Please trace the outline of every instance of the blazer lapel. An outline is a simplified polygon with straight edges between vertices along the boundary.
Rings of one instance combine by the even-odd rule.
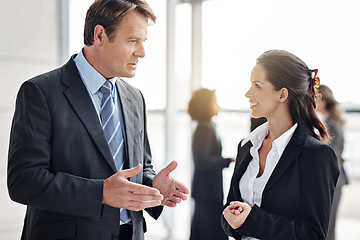
[[[240,149],[237,157],[238,161],[234,171],[234,177],[232,187],[234,189],[232,189],[235,199],[237,199],[241,201],[243,201],[240,191],[239,186],[239,182],[241,178],[245,172],[249,164],[252,159],[252,157],[250,153],[250,148],[254,145],[249,141]]]
[[[122,79],[118,81],[116,81],[116,85],[119,93],[122,109],[124,122],[123,123],[125,126],[126,149],[126,155],[128,156],[128,160],[129,168],[135,167],[135,165],[133,157],[134,142],[135,136],[134,137],[135,132],[134,125],[139,121],[136,121],[136,117],[134,115],[134,106],[131,102],[132,98],[131,94],[127,90],[125,84]]]
[[[262,198],[264,199],[264,196],[270,191],[272,187],[287,169],[294,161],[301,152],[299,149],[299,145],[303,144],[306,134],[300,127],[299,128],[298,126],[293,135],[285,149],[277,164],[266,185],[264,189]]]
[[[99,150],[102,154],[108,163],[115,172],[117,171],[112,155],[102,128],[97,114],[92,102],[84,85],[79,74],[73,59],[76,56],[74,55],[64,67],[63,72],[62,82],[69,88],[64,91],[64,94],[89,133],[89,134],[94,141]]]

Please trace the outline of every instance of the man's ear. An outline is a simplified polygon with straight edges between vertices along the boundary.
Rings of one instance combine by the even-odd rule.
[[[104,42],[105,37],[107,36],[105,32],[105,28],[101,25],[96,25],[94,29],[94,44],[97,46],[102,46]]]
[[[289,95],[288,90],[287,88],[283,88],[279,90],[279,95],[280,93],[279,97],[279,101],[281,102],[285,102],[288,98],[288,93]]]

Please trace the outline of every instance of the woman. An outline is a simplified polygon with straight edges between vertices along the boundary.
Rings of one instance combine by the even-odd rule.
[[[315,99],[319,80],[316,76],[318,70],[310,70],[303,61],[291,53],[280,50],[273,50],[264,53],[259,57],[251,75],[251,87],[245,96],[249,99],[252,117],[266,117],[267,122],[258,127],[247,137],[240,142],[233,176],[230,189],[222,218],[222,225],[225,232],[236,239],[289,240],[296,239],[304,240],[325,239],[328,227],[332,198],[335,186],[339,173],[336,156],[331,147],[323,142],[328,140],[327,130],[317,116],[315,110]]]
[[[222,157],[222,147],[220,139],[216,131],[215,125],[212,118],[218,114],[219,108],[217,104],[215,92],[208,89],[203,88],[194,92],[190,101],[188,109],[189,114],[193,120],[197,121],[198,125],[193,135],[192,147],[194,164],[195,165],[192,186],[192,196],[195,202],[195,208],[192,221],[190,239],[193,240],[206,240],[210,239],[223,240],[229,239],[221,228],[220,217],[222,212],[223,202],[223,187],[222,172],[223,168],[228,167],[232,159]]]
[[[327,126],[332,139],[331,140],[330,145],[334,150],[337,156],[340,173],[335,189],[331,211],[329,227],[327,236],[325,240],[335,240],[335,229],[337,212],[341,197],[341,189],[343,185],[348,184],[348,180],[344,169],[342,163],[342,159],[341,155],[343,151],[344,143],[343,128],[344,120],[342,117],[342,111],[339,104],[334,97],[332,90],[328,86],[324,85],[320,85],[319,89],[320,97],[316,102],[316,109],[320,118]]]

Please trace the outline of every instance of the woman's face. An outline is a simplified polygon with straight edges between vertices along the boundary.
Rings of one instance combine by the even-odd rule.
[[[271,83],[267,79],[267,73],[264,67],[258,64],[256,64],[252,71],[250,80],[251,84],[250,88],[245,95],[249,100],[250,104],[250,108],[252,112],[252,116],[256,118],[263,117],[269,118],[273,115],[278,113],[279,108],[279,101],[280,91],[276,91]]]

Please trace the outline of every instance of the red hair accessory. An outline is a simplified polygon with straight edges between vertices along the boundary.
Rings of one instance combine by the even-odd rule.
[[[319,88],[320,84],[320,80],[318,76],[317,78],[318,69],[313,69],[315,70],[310,70],[311,74],[311,76],[309,80],[309,86],[310,90],[313,95],[318,96],[318,92],[317,88]]]

